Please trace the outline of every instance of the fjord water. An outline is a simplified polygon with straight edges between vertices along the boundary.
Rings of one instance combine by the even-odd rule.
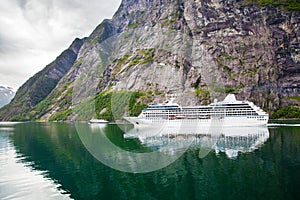
[[[19,124],[0,124],[0,199],[145,199],[298,199],[300,195],[300,126],[279,126],[269,127],[268,137],[264,139],[263,143],[249,147],[238,146],[239,150],[235,156],[229,156],[228,152],[212,150],[203,158],[199,158],[199,149],[194,147],[189,149],[177,161],[162,169],[147,173],[126,173],[108,167],[93,157],[83,144],[77,132],[74,124],[58,123],[23,123]],[[108,125],[102,129],[110,141],[125,151],[151,152],[155,149],[135,138],[126,138],[123,131],[117,125]],[[248,140],[241,144],[247,145]],[[83,125],[88,129],[90,125]],[[247,148],[251,151],[242,151]],[[232,145],[225,142],[224,145]]]

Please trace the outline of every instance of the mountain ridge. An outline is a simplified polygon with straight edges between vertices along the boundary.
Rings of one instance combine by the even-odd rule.
[[[26,115],[31,109],[45,98],[47,97],[50,92],[54,89],[58,82],[73,65],[77,57],[78,52],[83,43],[83,40],[76,38],[68,49],[62,52],[60,56],[57,57],[55,61],[54,61],[32,77],[18,89],[16,95],[9,105],[3,107],[0,111],[0,121],[11,120],[24,120],[28,119]]]

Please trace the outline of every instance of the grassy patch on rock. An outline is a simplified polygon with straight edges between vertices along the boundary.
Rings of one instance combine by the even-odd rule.
[[[300,9],[300,4],[299,0],[247,0],[248,3],[251,3],[260,6],[281,6],[286,9],[292,11],[299,11]]]
[[[274,119],[300,119],[300,107],[298,106],[289,106],[287,107],[281,108],[276,111],[272,113],[271,118]]]

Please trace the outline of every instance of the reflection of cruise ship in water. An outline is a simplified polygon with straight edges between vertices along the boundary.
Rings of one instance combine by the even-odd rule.
[[[230,94],[221,102],[213,103],[207,106],[198,106],[182,107],[172,101],[165,104],[154,104],[150,105],[145,109],[142,112],[138,117],[125,117],[125,119],[136,126],[162,126],[160,125],[175,126],[182,125],[193,126],[198,125],[202,127],[205,126],[209,126],[217,120],[222,122],[222,126],[253,126],[266,125],[269,118],[268,114],[258,107],[251,102],[247,101],[237,101],[234,94]]]
[[[175,134],[166,132],[162,133],[160,132],[156,132],[152,129],[155,132],[151,132],[151,129],[140,129],[135,128],[125,134],[124,137],[129,138],[137,138],[145,145],[156,151],[168,152],[172,152],[190,148],[195,149],[209,149],[209,151],[213,150],[217,153],[224,152],[228,157],[233,158],[237,157],[239,152],[242,153],[248,153],[254,151],[260,147],[268,140],[269,136],[269,132],[267,126],[258,126],[256,127],[225,127],[221,130],[216,130],[217,132],[200,133],[190,134],[191,133],[185,134]]]

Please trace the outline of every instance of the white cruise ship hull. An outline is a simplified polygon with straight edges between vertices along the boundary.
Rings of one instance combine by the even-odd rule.
[[[125,117],[126,120],[138,127],[159,127],[163,126],[170,127],[178,127],[176,128],[185,127],[193,128],[200,127],[198,128],[209,127],[240,127],[263,126],[267,125],[268,121],[268,116],[256,116],[258,117],[248,116],[250,117],[244,116],[246,117],[228,117],[217,119],[219,118],[211,119],[177,119],[173,120],[157,119],[154,120],[136,117]]]

